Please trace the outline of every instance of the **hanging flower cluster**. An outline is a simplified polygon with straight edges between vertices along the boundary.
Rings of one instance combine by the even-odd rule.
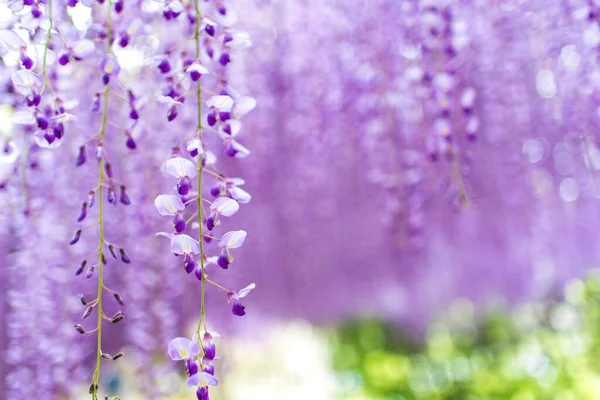
[[[194,275],[200,282],[200,314],[196,335],[192,340],[181,338],[174,339],[169,346],[169,354],[173,360],[184,360],[189,379],[188,384],[197,388],[196,394],[199,400],[209,400],[208,387],[217,385],[212,362],[216,359],[216,349],[212,339],[219,336],[208,332],[205,305],[205,283],[225,292],[224,299],[231,304],[233,315],[241,316],[246,313],[241,301],[254,287],[254,283],[237,293],[208,278],[207,267],[213,264],[226,271],[234,260],[233,251],[242,246],[246,238],[244,230],[228,231],[217,237],[218,227],[238,212],[240,205],[251,200],[250,194],[240,187],[246,182],[238,177],[228,177],[217,168],[218,153],[208,149],[221,143],[223,157],[244,158],[251,153],[238,139],[242,126],[241,118],[255,107],[255,100],[247,96],[242,96],[228,84],[227,68],[236,56],[251,45],[248,33],[231,28],[237,18],[233,9],[225,1],[195,1],[194,8],[188,10],[188,23],[193,24],[194,52],[188,51],[186,43],[168,47],[163,53],[152,58],[151,64],[165,80],[157,100],[166,105],[166,118],[169,123],[177,118],[186,103],[186,93],[195,93],[196,128],[184,138],[187,155],[177,146],[173,149],[171,157],[162,164],[162,171],[176,179],[173,193],[156,196],[154,203],[159,214],[171,217],[174,232],[162,232],[158,235],[169,237],[171,252],[180,258],[186,273]],[[178,21],[180,7],[176,2],[166,5],[162,15],[171,23]],[[205,183],[206,176],[213,181],[211,187]],[[217,245],[216,250],[209,250],[212,243]],[[208,99],[202,96],[209,93]],[[208,254],[217,251],[215,255]]]
[[[204,337],[208,328],[222,331],[218,301],[236,316],[261,312],[282,316],[323,317],[368,307],[419,323],[435,305],[456,293],[478,296],[489,288],[520,296],[532,288],[531,265],[547,265],[546,253],[571,262],[566,249],[584,245],[583,236],[593,238],[594,198],[600,197],[598,140],[598,2],[579,0],[565,2],[469,0],[281,1],[238,2],[244,28],[252,32],[259,49],[248,57],[241,54],[251,43],[248,33],[237,30],[236,12],[227,0],[11,0],[0,3],[0,215],[9,268],[0,268],[0,279],[6,289],[0,299],[9,355],[0,365],[6,372],[0,398],[67,398],[92,381],[92,396],[114,395],[112,372],[123,363],[105,363],[127,345],[127,365],[135,369],[135,387],[149,399],[168,397],[169,386],[160,381],[174,366],[165,350],[174,337],[182,336],[190,319],[201,322],[194,339],[199,345],[184,366],[202,397],[215,382],[202,373],[219,377],[218,339]],[[433,287],[442,272],[450,279],[435,299],[401,309],[402,299],[423,296],[422,287]],[[584,250],[572,266],[556,263],[561,275],[591,261]],[[552,223],[567,227],[560,234],[579,238],[569,247],[555,237]],[[371,288],[356,278],[372,258]],[[155,246],[157,231],[165,231],[172,251]],[[269,289],[248,298],[252,283],[268,282]],[[241,257],[253,266],[251,280],[239,269]],[[244,117],[257,103],[245,93],[254,93],[261,102],[260,112]],[[251,226],[260,231],[260,240],[245,242]],[[483,274],[487,284],[465,285]],[[586,214],[579,223],[567,224],[579,212]],[[257,162],[237,163],[251,153]],[[64,321],[82,317],[74,329]],[[462,207],[466,198],[476,207]]]

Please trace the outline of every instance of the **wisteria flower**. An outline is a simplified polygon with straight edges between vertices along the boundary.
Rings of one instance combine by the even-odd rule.
[[[170,122],[176,118],[178,114],[178,107],[183,104],[181,101],[176,100],[176,98],[172,96],[166,96],[160,95],[156,97],[157,101],[168,105],[167,114],[167,120]]]
[[[234,102],[230,96],[226,95],[216,95],[210,97],[206,102],[207,107],[209,107],[209,112],[207,116],[207,122],[209,126],[214,126],[218,120],[225,121],[231,118],[231,112],[233,108]]]
[[[100,62],[99,67],[103,74],[102,80],[106,86],[109,82],[111,76],[117,76],[120,70],[120,66],[117,61],[116,57],[112,54],[106,54]]]
[[[189,236],[184,234],[174,235],[171,240],[171,252],[177,255],[184,255],[184,267],[187,273],[191,273],[195,269],[196,265],[196,261],[194,259],[194,255],[200,254],[200,247],[199,242],[195,240]]]
[[[253,110],[256,106],[256,101],[253,97],[247,96],[243,96],[236,98],[232,110],[233,118],[240,119],[247,114]]]
[[[232,292],[228,293],[228,302],[232,304],[232,313],[237,316],[242,316],[246,314],[245,310],[245,306],[243,306],[240,300],[248,295],[256,286],[253,282],[251,284],[237,292]]]
[[[197,172],[195,165],[191,161],[184,158],[179,157],[175,157],[168,160],[163,164],[163,170],[173,176],[180,179],[179,180],[177,188],[180,195],[187,195],[190,189],[190,179],[195,177]]]
[[[199,345],[198,340],[196,336],[193,337],[195,338],[191,339],[180,337],[171,340],[168,346],[168,352],[171,359],[176,361],[189,359],[197,357],[201,354],[201,349]]]
[[[187,142],[186,149],[189,152],[191,157],[196,157],[200,155],[204,154],[202,143],[199,139],[194,139]]]
[[[229,196],[241,204],[245,204],[251,201],[251,195],[246,191],[239,187],[245,184],[245,180],[241,178],[233,177],[235,178],[227,178],[218,180],[211,188],[211,193],[214,197],[221,195],[224,190],[229,194]]]
[[[186,224],[185,220],[182,215],[182,213],[185,209],[185,206],[179,197],[172,195],[160,195],[156,197],[154,203],[156,208],[159,213],[164,216],[174,216],[173,223],[175,228],[178,233],[183,232],[186,228]]]
[[[195,82],[199,80],[200,79],[202,75],[208,74],[208,69],[202,65],[198,61],[194,61],[191,65],[188,66],[186,70],[190,75],[190,79]]]
[[[43,84],[43,79],[38,75],[28,70],[22,70],[14,71],[11,78],[16,91],[21,94],[26,96],[30,98],[38,93]]]
[[[208,229],[212,231],[219,223],[218,215],[222,215],[226,217],[229,217],[235,214],[239,209],[239,203],[231,198],[223,197],[219,197],[211,204],[210,209],[211,213],[207,219],[206,224]]]
[[[139,121],[135,120],[129,129],[125,133],[127,138],[126,141],[126,146],[131,150],[135,150],[137,147],[137,142],[141,137],[144,131],[144,129],[142,125]]]
[[[247,235],[246,231],[239,230],[225,233],[222,237],[218,245],[222,250],[222,252],[217,261],[217,263],[222,269],[227,269],[229,265],[233,260],[230,254],[230,250],[241,247],[243,244]]]
[[[252,43],[250,36],[248,32],[242,31],[236,31],[227,34],[224,39],[224,45],[230,52],[235,53],[240,53],[251,47]]]
[[[198,365],[195,360],[201,353],[201,348],[198,341],[198,335],[193,335],[195,336],[191,339],[181,337],[171,340],[168,346],[168,352],[171,359],[176,361],[183,360],[185,363],[185,368],[188,375],[190,377],[198,373]]]
[[[10,51],[17,51],[27,46],[26,42],[22,39],[20,35],[13,30],[4,29],[0,31],[0,56],[4,56]]]
[[[236,141],[232,139],[227,139],[226,141],[225,154],[231,157],[240,158],[245,158],[250,154],[250,150]]]
[[[70,60],[72,58],[78,61],[82,60],[89,55],[93,53],[95,49],[95,45],[93,41],[85,39],[81,39],[83,40],[78,40],[70,44],[63,52],[59,57],[58,62],[62,65],[66,65]]]
[[[188,380],[188,387],[198,387],[197,394],[198,400],[209,400],[208,390],[208,386],[218,386],[218,379],[212,375],[208,373],[203,371],[189,377]]]

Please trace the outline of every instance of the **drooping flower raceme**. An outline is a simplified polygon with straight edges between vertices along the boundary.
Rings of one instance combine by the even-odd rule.
[[[184,359],[190,385],[197,387],[196,396],[201,400],[209,399],[208,388],[217,384],[212,363],[217,358],[214,340],[218,335],[200,330],[206,330],[205,287],[207,283],[224,292],[226,301],[232,302],[231,291],[206,276],[206,265],[215,264],[226,270],[233,259],[231,251],[243,245],[247,233],[242,230],[227,232],[217,238],[217,227],[224,223],[222,219],[236,215],[241,205],[251,201],[251,195],[240,187],[246,182],[241,178],[227,178],[217,167],[219,153],[236,158],[244,158],[251,152],[238,141],[242,130],[241,118],[254,108],[256,103],[253,98],[239,95],[228,83],[226,68],[239,53],[251,45],[248,34],[230,28],[236,19],[233,9],[226,2],[213,0],[205,1],[195,0],[193,10],[187,15],[194,26],[194,43],[193,56],[185,49],[186,43],[180,43],[161,50],[146,63],[163,84],[156,99],[166,106],[167,123],[171,123],[190,106],[186,93],[195,92],[195,100],[196,128],[179,140],[179,144],[172,150],[172,156],[163,163],[162,171],[176,179],[176,186],[172,193],[159,194],[153,202],[160,215],[172,217],[173,232],[160,233],[171,239],[171,252],[183,260],[184,269],[188,274],[194,271],[199,281],[200,297],[200,314],[196,335],[192,340],[179,338],[170,342],[169,353],[172,359]],[[175,22],[182,10],[175,2],[165,6],[162,13],[170,25]],[[209,149],[208,145],[221,142],[221,150]],[[204,178],[214,178],[213,186],[205,185]],[[209,255],[211,245],[218,244],[215,255]],[[185,157],[179,147],[183,142],[189,158]],[[203,90],[217,94],[204,99]],[[209,192],[217,199],[211,200],[204,196]],[[196,341],[200,352],[194,346],[190,341]],[[210,74],[218,78],[216,82],[210,79]]]

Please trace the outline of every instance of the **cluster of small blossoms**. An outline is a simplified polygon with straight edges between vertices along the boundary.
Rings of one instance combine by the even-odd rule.
[[[457,19],[454,4],[448,1],[438,2],[425,0],[421,3],[422,33],[422,57],[426,65],[420,80],[429,93],[428,106],[425,110],[432,121],[431,134],[426,136],[425,144],[429,158],[434,162],[443,157],[452,164],[451,173],[442,180],[442,187],[450,203],[458,207],[460,203],[467,204],[468,198],[463,178],[468,171],[462,164],[471,161],[463,148],[467,143],[475,141],[480,122],[474,112],[476,92],[473,87],[466,85],[458,70],[460,63],[459,54],[468,46],[467,26],[465,21]],[[457,136],[456,131],[463,132]],[[461,104],[457,106],[457,98]]]
[[[77,6],[78,1],[59,2],[53,6],[50,0],[42,7],[47,13],[48,34],[44,47],[42,68],[39,76],[29,70],[33,65],[21,59],[22,69],[13,73],[12,82],[16,90],[26,96],[27,110],[16,112],[12,121],[21,124],[36,124],[38,130],[33,134],[39,147],[50,148],[58,147],[63,141],[64,123],[72,117],[66,113],[64,102],[55,95],[48,72],[50,65],[48,54],[52,49],[53,77],[73,72],[73,63],[83,62],[90,71],[95,71],[88,86],[99,88],[101,93],[87,93],[93,100],[89,112],[82,111],[77,117],[90,121],[90,126],[96,125],[95,133],[86,132],[88,137],[80,146],[74,164],[79,167],[87,163],[89,145],[94,147],[94,157],[98,163],[98,183],[87,191],[87,196],[78,209],[76,221],[83,224],[74,233],[69,243],[74,246],[91,227],[98,230],[98,244],[95,250],[80,262],[75,271],[75,275],[91,279],[96,275],[98,280],[96,296],[91,299],[81,293],[77,298],[84,308],[81,319],[86,321],[95,311],[97,315],[95,327],[89,329],[80,324],[75,324],[75,330],[81,334],[97,334],[96,364],[88,391],[94,400],[98,398],[101,360],[119,360],[123,355],[122,351],[112,354],[103,351],[103,322],[118,323],[125,318],[121,309],[110,315],[105,312],[104,295],[111,296],[119,307],[124,305],[122,296],[104,284],[104,268],[108,263],[110,254],[114,259],[129,265],[131,260],[125,249],[105,238],[105,201],[114,206],[118,204],[131,205],[126,186],[116,179],[107,144],[107,133],[113,133],[107,125],[117,125],[109,116],[110,98],[115,96],[128,104],[131,128],[125,129],[125,144],[127,148],[134,150],[141,130],[138,120],[144,104],[143,98],[138,98],[117,79],[120,69],[114,53],[114,46],[127,47],[126,40],[115,41],[116,32],[120,32],[121,38],[126,34],[136,35],[140,20],[119,18],[119,14],[123,11],[123,3],[119,1],[108,1],[88,2],[83,5],[91,8],[96,24],[86,32],[87,37],[81,38],[81,34],[64,22],[60,26],[53,21],[53,7],[62,15],[70,8]],[[8,38],[8,43],[21,45],[10,30],[3,35]],[[90,213],[94,208],[98,209],[96,218],[88,223]],[[42,99],[44,93],[49,93],[50,104],[44,105]],[[126,93],[122,97],[118,92]]]
[[[209,399],[208,386],[217,385],[212,362],[217,359],[213,339],[218,336],[207,331],[205,303],[205,287],[207,283],[224,292],[223,297],[231,306],[232,314],[242,317],[246,312],[241,300],[256,286],[252,284],[237,292],[228,289],[209,278],[206,269],[212,265],[226,271],[234,261],[233,252],[242,246],[247,234],[244,230],[226,231],[220,237],[216,235],[224,221],[238,212],[240,205],[250,201],[252,196],[241,187],[245,182],[243,178],[225,176],[217,167],[218,153],[208,149],[221,143],[221,152],[225,157],[244,158],[251,153],[238,139],[242,126],[241,118],[255,107],[255,99],[241,95],[229,85],[228,67],[236,56],[251,45],[248,33],[231,28],[237,19],[235,12],[225,1],[197,1],[186,8],[178,1],[165,3],[163,13],[168,25],[183,24],[184,31],[193,32],[191,40],[166,45],[162,52],[151,59],[149,64],[164,80],[157,99],[166,106],[166,120],[171,124],[184,110],[193,109],[195,116],[195,127],[172,150],[171,158],[164,162],[161,170],[177,179],[173,194],[160,194],[154,201],[159,214],[172,218],[173,231],[157,234],[170,238],[171,252],[181,258],[185,272],[194,275],[200,282],[200,315],[196,335],[192,340],[182,338],[174,339],[169,346],[169,353],[173,359],[185,360],[189,386],[197,387],[197,399],[205,400]],[[210,245],[217,243],[217,253],[209,257]],[[209,191],[202,178],[209,178],[213,181]],[[194,93],[195,101],[185,101],[190,93]],[[188,16],[184,20],[179,16],[185,11]],[[193,51],[189,49],[190,42],[194,44]],[[185,141],[185,151],[179,146]]]

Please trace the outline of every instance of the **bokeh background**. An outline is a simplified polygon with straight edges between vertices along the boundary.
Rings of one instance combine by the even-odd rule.
[[[217,400],[304,399],[398,400],[403,399],[600,399],[600,274],[594,268],[600,266],[600,150],[598,143],[600,92],[600,5],[594,0],[349,0],[238,0],[239,27],[252,33],[253,47],[234,64],[231,79],[237,89],[256,97],[259,107],[245,119],[246,145],[254,151],[248,160],[227,166],[229,174],[243,176],[254,199],[240,211],[239,228],[249,232],[245,246],[236,254],[235,274],[218,276],[230,287],[240,287],[255,281],[257,288],[247,300],[247,316],[233,319],[222,299],[209,293],[209,320],[224,337],[219,341],[221,386],[211,395]],[[72,168],[82,138],[72,135],[59,150],[32,150],[17,168],[0,158],[0,179],[10,179],[0,192],[0,317],[1,399],[16,389],[35,394],[35,381],[49,392],[65,386],[77,388],[58,398],[80,398],[87,390],[93,344],[72,331],[80,312],[75,294],[92,292],[94,286],[73,278],[73,270],[90,249],[67,247],[80,202],[93,175]],[[126,296],[126,324],[107,333],[107,350],[123,349],[128,357],[109,368],[102,386],[126,399],[182,399],[194,396],[165,352],[170,338],[192,333],[198,308],[198,281],[183,278],[164,240],[153,236],[163,222],[151,202],[168,185],[159,168],[178,139],[164,118],[150,118],[136,154],[113,158],[137,207],[116,209],[107,227],[127,248],[134,263],[109,270],[109,282]],[[144,89],[142,62],[149,48],[166,46],[163,34],[119,52],[123,80]],[[11,122],[12,107],[7,99],[0,109],[2,136],[20,141]],[[90,17],[80,5],[72,18],[85,26]],[[179,117],[182,128],[194,118],[192,111]],[[0,20],[9,23],[6,5],[0,3]],[[88,120],[77,120],[76,129],[89,130]],[[147,115],[161,105],[150,103]]]

